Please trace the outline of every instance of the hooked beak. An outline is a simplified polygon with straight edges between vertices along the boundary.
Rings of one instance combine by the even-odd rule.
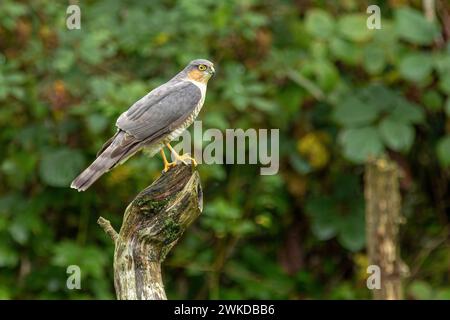
[[[211,66],[209,72],[211,75],[212,77],[215,73],[215,70],[213,66]]]

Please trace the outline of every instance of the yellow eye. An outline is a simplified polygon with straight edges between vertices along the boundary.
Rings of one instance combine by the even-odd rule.
[[[206,70],[207,68],[205,65],[201,64],[198,66],[198,68],[201,72],[202,71]]]

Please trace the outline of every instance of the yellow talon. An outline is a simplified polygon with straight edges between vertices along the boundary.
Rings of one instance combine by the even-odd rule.
[[[176,162],[170,162],[170,163],[168,162],[164,153],[163,149],[161,149],[160,152],[162,156],[164,164],[164,172],[166,172],[172,167],[176,166]]]
[[[194,166],[197,166],[198,164],[195,159],[188,154],[179,155],[171,146],[170,144],[166,144],[166,145],[168,148],[173,154],[175,158],[175,162],[171,162],[173,163],[177,163],[179,161],[187,165],[190,161]],[[189,162],[185,161],[188,160],[189,160]]]

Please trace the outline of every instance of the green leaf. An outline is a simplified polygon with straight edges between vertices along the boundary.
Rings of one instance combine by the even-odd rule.
[[[206,205],[204,210],[205,218],[202,223],[209,228],[211,228],[217,234],[221,236],[227,233],[238,233],[242,231],[246,232],[249,231],[248,228],[244,229],[240,229],[239,225],[244,221],[240,219],[242,214],[241,208],[235,206],[221,198],[213,202]]]
[[[449,73],[450,71],[450,54],[448,53],[450,48],[448,48],[447,51],[442,51],[434,53],[431,56],[433,63],[434,66],[440,75],[442,76]]]
[[[329,13],[323,10],[319,9],[312,9],[307,12],[305,22],[305,27],[307,32],[313,36],[322,39],[326,39],[330,38],[333,34],[334,29],[335,25],[333,18]]]
[[[346,126],[352,126],[368,124],[372,122],[378,117],[379,113],[379,108],[378,108],[372,104],[367,104],[357,97],[353,95],[348,96],[338,103],[334,109],[333,114],[333,119],[340,124]]]
[[[430,285],[426,282],[417,280],[418,281],[414,281],[409,287],[408,290],[409,294],[413,296],[414,299],[423,300],[427,300],[432,298],[433,292],[433,291]]]
[[[450,95],[450,73],[444,74],[446,75],[441,76],[439,83],[439,88],[445,93]]]
[[[22,244],[22,245],[26,243],[28,239],[29,235],[28,231],[24,225],[19,223],[14,223],[10,226],[9,231],[13,239],[18,243]]]
[[[382,142],[377,129],[373,127],[366,127],[362,128],[357,128],[347,129],[342,132],[340,136],[340,141],[344,149],[343,152],[345,157],[352,161],[358,163],[362,163],[367,160],[371,156],[377,156],[381,154],[384,150]]]
[[[312,58],[323,61],[323,60],[327,60],[328,62],[328,46],[326,42],[321,40],[313,41],[310,45],[309,50],[311,53]]]
[[[431,91],[426,91],[423,95],[422,100],[424,105],[429,109],[434,111],[438,111],[442,110],[444,104],[443,99],[437,90],[429,90]]]
[[[314,82],[318,84],[324,91],[328,92],[336,86],[339,81],[339,74],[334,64],[329,61],[325,59],[316,59],[312,61],[302,69],[306,76],[314,76]]]
[[[435,299],[440,300],[450,300],[450,288],[446,288],[444,289],[440,289],[436,292]]]
[[[408,151],[410,148],[414,140],[415,132],[412,126],[388,117],[383,120],[379,125],[379,130],[382,138],[386,145],[392,149],[396,151]]]
[[[334,56],[339,59],[351,65],[355,65],[361,61],[362,57],[362,48],[358,47],[356,43],[348,41],[343,39],[337,38],[332,38],[330,44],[330,49]]]
[[[443,166],[446,166],[450,165],[450,136],[446,136],[439,141],[436,148],[438,158],[440,162]]]
[[[341,34],[349,40],[359,42],[365,41],[370,39],[372,35],[372,31],[367,27],[367,16],[360,14],[351,14],[349,15],[345,15],[339,19],[338,24],[338,29]]]
[[[317,198],[313,198],[308,201],[305,208],[306,212],[311,218],[311,225],[312,231],[316,237],[320,240],[327,240],[333,238],[337,234],[339,223],[339,218],[334,211],[334,204],[332,199],[324,197],[319,197]]]
[[[60,149],[53,151],[47,151],[43,156],[40,165],[40,170],[39,170],[41,179],[48,185],[56,187],[68,187],[70,183],[81,170],[84,164],[84,159],[82,153],[78,151],[69,149]]]
[[[403,39],[411,43],[421,45],[430,45],[438,34],[439,32],[438,26],[434,23],[430,22],[425,18],[421,12],[411,8],[404,7],[399,9],[395,12],[395,16],[396,30],[399,36]]]
[[[372,105],[378,108],[380,112],[384,112],[392,109],[399,97],[397,93],[383,85],[378,83],[373,83],[359,91],[356,95],[367,105]]]
[[[216,111],[216,112],[212,111],[206,114],[205,114],[203,118],[206,125],[211,128],[217,128],[224,131],[228,128],[229,128],[229,124],[225,116],[220,112]]]
[[[383,48],[382,48],[374,44],[364,48],[363,56],[363,60],[364,68],[371,74],[376,74],[381,72],[384,68],[386,64],[386,59],[385,54]]]
[[[58,50],[53,61],[53,67],[57,70],[61,72],[67,72],[74,65],[75,61],[75,56],[73,51],[72,50],[64,49],[60,49],[62,50]]]
[[[290,163],[294,169],[294,170],[303,175],[311,172],[313,170],[312,169],[308,161],[296,153],[292,153],[290,156]]]
[[[90,275],[95,278],[101,278],[103,275],[103,269],[107,262],[107,255],[100,248],[91,245],[87,246],[86,245],[82,246],[72,241],[61,241],[63,242],[56,243],[53,248],[52,265],[58,266],[66,268],[70,265],[77,265],[81,268],[83,277]]]
[[[447,99],[445,105],[445,109],[447,117],[450,117],[450,97],[448,98]]]
[[[401,74],[405,79],[417,82],[421,82],[425,80],[431,73],[433,64],[431,58],[427,55],[423,53],[414,53],[406,56],[400,61],[399,68]]]
[[[360,250],[364,247],[366,239],[365,238],[365,229],[364,208],[361,204],[357,202],[356,204],[350,206],[350,210],[345,216],[340,218],[339,234],[337,238],[340,244],[345,248],[351,251],[355,252]]]
[[[260,97],[255,97],[250,100],[253,106],[257,109],[263,112],[267,112],[268,113],[273,112],[278,110],[280,109],[276,107],[278,106],[271,100]]]
[[[0,267],[12,267],[16,266],[19,260],[19,256],[17,252],[10,247],[7,243],[0,243]]]
[[[107,118],[101,114],[95,113],[93,113],[87,117],[87,121],[88,125],[89,128],[92,133],[97,134],[103,131],[109,124],[109,122]]]
[[[425,119],[425,114],[422,108],[418,105],[410,102],[402,97],[396,99],[395,104],[390,113],[391,117],[395,118],[397,120],[402,121],[406,123],[412,123],[416,124],[423,123]]]

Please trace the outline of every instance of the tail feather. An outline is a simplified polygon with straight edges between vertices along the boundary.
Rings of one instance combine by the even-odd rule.
[[[71,184],[71,188],[77,189],[79,191],[84,191],[88,188],[101,176],[112,168],[115,164],[117,162],[116,159],[110,157],[111,150],[105,150],[97,159],[76,178]]]
[[[98,155],[97,159],[76,178],[72,182],[70,187],[79,191],[84,191],[89,188],[92,184],[104,174],[117,165],[123,162],[136,152],[138,148],[136,146],[121,149],[123,139],[125,132],[119,132],[112,138],[114,138],[106,148],[104,145],[102,152]]]

